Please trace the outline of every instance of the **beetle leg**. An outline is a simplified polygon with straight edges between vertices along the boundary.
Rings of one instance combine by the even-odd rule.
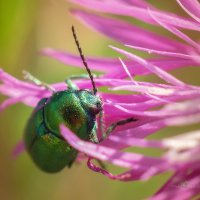
[[[90,141],[97,144],[100,143],[99,138],[98,140],[97,133],[96,129],[97,128],[93,129],[92,133],[90,135]],[[106,165],[100,160],[96,159],[96,160],[101,168],[105,170],[106,170]],[[101,119],[101,114],[100,117]],[[101,113],[103,113],[102,111]]]
[[[98,139],[96,131],[92,131],[90,135],[90,138],[89,138],[91,142],[98,144],[99,143],[99,139]]]
[[[89,75],[87,74],[83,74],[79,75],[74,75],[67,77],[67,79],[65,81],[66,85],[67,83],[68,89],[72,89],[77,90],[79,89],[76,84],[73,83],[72,80],[83,79],[90,79]],[[94,77],[96,77],[95,75]]]
[[[72,82],[71,78],[69,78],[65,80],[65,82],[67,85],[68,89],[77,90],[79,89],[77,85]]]
[[[101,160],[97,160],[96,158],[96,160],[100,167],[104,170],[106,170],[106,166]]]
[[[104,110],[100,111],[98,120],[100,120],[98,122],[101,136],[103,137],[103,136],[105,132],[104,117],[103,119],[104,115],[104,112],[102,111]]]
[[[35,85],[42,86],[49,90],[53,92],[55,92],[55,89],[53,87],[46,83],[41,81],[28,72],[24,70],[23,72],[24,76],[24,79],[28,80],[34,83]]]
[[[137,121],[137,119],[133,118],[127,118],[129,119],[121,120],[110,125],[107,130],[103,133],[102,138],[98,141],[101,142],[108,137],[111,132],[118,126],[125,125],[125,124]]]

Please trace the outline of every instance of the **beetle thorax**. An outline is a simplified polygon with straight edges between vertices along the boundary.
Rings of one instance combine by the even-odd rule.
[[[102,102],[100,98],[94,95],[90,91],[84,90],[67,90],[65,91],[57,92],[50,98],[47,104],[44,109],[44,113],[46,120],[46,124],[49,130],[60,136],[59,129],[59,125],[63,123],[75,133],[83,139],[88,139],[90,133],[95,126],[96,116],[102,109]]]

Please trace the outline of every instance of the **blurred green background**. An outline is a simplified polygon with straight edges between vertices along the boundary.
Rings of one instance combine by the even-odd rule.
[[[85,27],[76,20],[69,12],[69,8],[75,6],[64,0],[0,0],[0,67],[18,78],[22,79],[22,70],[24,69],[30,72],[40,79],[50,83],[63,81],[67,75],[83,73],[80,69],[64,65],[46,57],[40,56],[39,52],[42,48],[49,47],[61,49],[70,52],[77,53],[71,31],[72,23],[76,28],[79,39],[85,55],[108,56],[114,56],[113,51],[108,48],[108,44],[115,44],[115,42]],[[15,160],[11,157],[11,152],[16,143],[22,138],[23,129],[30,114],[33,109],[20,104],[17,104],[7,109],[0,114],[0,147],[0,198],[6,200],[33,200],[37,199],[60,200],[68,199],[97,200],[122,200],[143,199],[154,193],[166,180],[168,176],[167,174],[155,177],[147,182],[131,182],[125,183],[117,181],[112,181],[101,175],[94,173],[87,168],[85,164],[78,165],[74,165],[70,170],[66,168],[61,172],[53,175],[47,174],[41,171],[33,164],[28,155],[24,153]],[[188,71],[187,69],[180,74],[175,70],[173,73],[192,83],[197,83],[195,74],[198,74],[195,68],[191,79],[188,78]],[[163,7],[167,10],[183,13],[174,2],[171,3],[159,4],[158,7]],[[158,29],[163,33],[167,34],[164,30]],[[1,102],[5,97],[0,96]],[[159,1],[151,1],[155,3]]]

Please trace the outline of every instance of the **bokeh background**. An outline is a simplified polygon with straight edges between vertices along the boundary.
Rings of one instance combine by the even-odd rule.
[[[70,14],[69,9],[76,7],[67,1],[61,0],[0,0],[0,67],[18,78],[23,79],[22,72],[24,69],[30,72],[40,79],[48,83],[59,82],[63,81],[68,75],[83,73],[80,69],[70,66],[66,66],[52,59],[40,55],[39,51],[46,47],[56,48],[77,54],[77,50],[75,46],[71,31],[72,23],[76,28],[81,45],[86,56],[117,56],[112,50],[108,48],[109,44],[115,45],[117,43],[90,29],[81,24]],[[169,177],[170,173],[154,177],[149,182],[130,182],[126,183],[110,180],[103,176],[90,171],[85,164],[75,165],[70,169],[65,168],[62,172],[55,174],[47,174],[41,171],[33,164],[28,155],[24,153],[14,160],[11,154],[12,150],[17,142],[22,138],[24,127],[32,109],[21,104],[17,104],[0,113],[0,199],[9,200],[33,200],[37,199],[60,200],[74,199],[91,200],[119,200],[123,199],[128,200],[137,200],[144,199],[154,193]],[[194,84],[199,84],[199,69],[191,67],[188,69],[174,70],[172,73],[186,82]],[[174,1],[162,1],[150,0],[153,4],[160,8],[185,15]],[[197,128],[196,127],[180,127],[176,129],[169,128],[156,134],[156,137],[171,135]],[[140,21],[134,21],[139,25],[172,37],[172,35],[160,28],[155,29],[139,22]],[[191,36],[198,39],[198,35],[194,33]],[[150,76],[149,80],[155,80],[155,76]],[[6,98],[1,95],[0,100],[2,101]],[[148,79],[144,77],[141,79]]]

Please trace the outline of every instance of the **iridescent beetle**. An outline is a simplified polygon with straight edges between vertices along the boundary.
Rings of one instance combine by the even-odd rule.
[[[59,125],[64,124],[79,137],[84,140],[92,141],[90,142],[98,143],[107,137],[112,130],[117,126],[132,122],[137,120],[133,118],[119,121],[111,125],[103,134],[102,138],[98,141],[97,134],[97,127],[96,116],[99,114],[101,118],[103,114],[102,109],[102,101],[100,97],[96,96],[97,91],[92,74],[86,62],[75,33],[74,27],[72,25],[72,32],[83,63],[89,75],[93,88],[93,90],[78,89],[76,85],[72,83],[70,78],[66,80],[68,87],[66,90],[56,92],[46,84],[41,82],[37,79],[28,73],[26,72],[27,78],[38,84],[45,86],[50,89],[53,93],[50,97],[41,99],[34,110],[27,124],[24,137],[26,149],[38,167],[47,172],[57,172],[64,168],[65,166],[70,167],[77,157],[78,151],[70,146],[62,137],[59,130]],[[81,78],[79,77],[72,77],[72,79]]]

